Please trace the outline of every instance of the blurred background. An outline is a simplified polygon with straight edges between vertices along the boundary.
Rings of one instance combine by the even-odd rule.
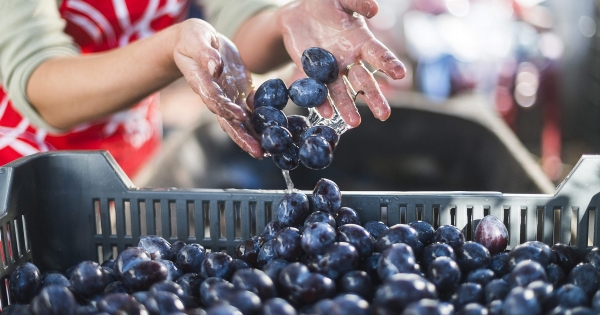
[[[359,158],[351,153],[337,153],[331,172],[312,175],[302,189],[311,189],[310,182],[326,175],[348,178],[369,159],[373,163],[387,165],[380,173],[365,166],[369,184],[359,185],[349,180],[345,187],[338,183],[342,189],[415,190],[490,190],[506,192],[547,192],[562,181],[583,154],[600,154],[600,69],[599,0],[378,0],[380,11],[368,22],[373,33],[403,61],[409,70],[406,79],[393,81],[380,74],[376,75],[384,93],[394,108],[392,117],[401,116],[407,121],[368,122],[369,112],[363,112],[363,125],[343,135],[340,143],[351,142],[354,147],[370,153]],[[244,178],[244,172],[250,172],[247,180],[224,181],[205,175],[215,162],[203,156],[223,149],[223,156],[239,154],[234,148],[224,149],[214,143],[219,132],[203,132],[211,115],[205,114],[197,96],[191,93],[185,82],[178,81],[161,93],[167,151],[135,182],[142,186],[161,186],[227,188],[285,188],[278,170],[273,170],[274,184],[252,180],[252,176],[269,177],[263,169],[274,163],[266,160],[246,168],[260,170],[258,174],[244,170],[239,161],[252,158],[243,154],[222,168],[222,178]],[[271,78],[283,78],[288,84],[303,75],[293,64],[273,72],[254,77],[255,86]],[[512,180],[532,182],[524,185],[505,185],[506,179],[481,179],[513,167]],[[390,171],[398,176],[385,185],[373,186],[379,175],[389,177]],[[377,132],[386,133],[388,139],[374,145],[374,149],[359,146],[373,146]],[[300,177],[309,170],[293,170],[292,179]],[[395,151],[379,150],[387,146],[399,148]],[[407,128],[406,124],[430,126]],[[371,134],[369,139],[357,133]],[[449,132],[457,136],[448,138]],[[380,130],[382,124],[389,125]]]

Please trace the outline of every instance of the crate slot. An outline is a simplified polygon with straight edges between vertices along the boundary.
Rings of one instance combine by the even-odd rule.
[[[456,226],[457,224],[456,214],[457,212],[457,207],[455,206],[450,206],[450,225],[452,225]]]
[[[23,229],[23,233],[25,250],[27,252],[31,251],[30,250],[30,243],[27,230],[26,220],[25,215],[21,215],[21,220]],[[1,248],[1,242],[0,244],[0,250]]]
[[[125,226],[125,236],[127,236],[131,237],[132,235],[132,220],[131,205],[129,200],[123,200],[123,207]]]
[[[111,247],[112,251],[112,255],[111,257],[112,259],[116,259],[116,256],[117,258],[119,251],[120,253],[120,250],[117,245],[112,245]],[[104,261],[103,259],[102,263]],[[124,248],[123,249],[124,251]]]
[[[249,213],[249,218],[248,222],[249,222],[250,235],[257,235],[257,230],[256,213],[257,203],[255,202],[250,202],[248,211]]]
[[[399,209],[400,209],[399,213],[400,217],[399,223],[404,224],[408,223],[407,222],[408,206],[406,205],[401,205]]]
[[[466,223],[464,231],[465,233],[465,240],[468,241],[472,241],[473,239],[473,206],[467,206],[466,209]],[[461,228],[460,225],[459,228]]]
[[[423,205],[418,204],[418,205],[415,206],[415,219],[418,221],[422,221],[423,219]]]
[[[154,216],[149,217],[154,219],[154,231],[155,235],[163,236],[162,224],[163,223],[162,216],[162,211],[161,204],[160,200],[156,200],[151,204],[153,204]]]
[[[187,201],[187,208],[186,206],[187,211],[187,215],[188,221],[187,219],[188,229],[188,237],[191,241],[196,239],[196,228],[195,215],[195,211],[194,202],[192,201]]]
[[[434,205],[432,208],[433,218],[432,225],[436,230],[440,225],[440,205]]]
[[[273,209],[272,203],[269,203],[265,204],[265,223],[271,222],[272,221],[274,216],[277,216],[276,212],[275,214],[276,209]]]
[[[233,209],[234,209],[233,213],[234,227],[234,239],[239,240],[243,239],[242,238],[242,226],[241,207],[241,203],[239,202],[234,202],[233,205]]]
[[[545,223],[544,216],[545,212],[544,207],[540,206],[539,205],[536,209],[536,240],[539,241],[543,241],[544,239],[544,221]]]
[[[594,207],[588,208],[588,239],[587,246],[594,246],[595,232],[596,211],[597,210]]]
[[[117,223],[116,212],[115,203],[114,199],[109,199],[108,202],[110,229],[110,235],[114,236],[117,235]]]
[[[173,199],[168,202],[169,206],[169,213],[170,231],[169,235],[171,239],[176,239],[178,235],[177,222],[177,212],[176,203]]]
[[[520,210],[520,220],[521,218],[520,225],[520,234],[519,243],[524,243],[527,239],[527,207],[523,206],[522,206]]]
[[[219,215],[218,219],[219,225],[219,238],[222,239],[227,239],[226,234],[226,224],[228,223],[226,219],[225,204],[224,202],[219,202],[218,205]]]
[[[12,240],[11,233],[10,223],[6,223],[5,227],[6,237],[6,241],[8,249],[9,263],[13,263],[15,261],[15,257],[14,257]]]
[[[96,249],[97,255],[97,260],[98,262],[102,262],[105,261],[103,249],[103,246],[101,245],[97,245],[97,251]]]
[[[6,256],[5,245],[3,238],[3,233],[1,225],[0,228],[0,254],[2,262],[2,265],[4,269],[8,266],[7,261],[8,260]]]
[[[139,216],[140,224],[140,235],[148,235],[148,231],[147,218],[146,204],[144,200],[140,200],[138,203]]]
[[[11,304],[9,285],[9,281],[8,277],[6,278],[4,278],[4,287],[1,293],[2,302],[1,300],[0,303],[3,307]]]
[[[578,221],[579,209],[577,208],[572,208],[571,211],[570,230],[571,234],[570,241],[570,245],[577,245],[578,227]],[[560,238],[561,234],[560,233],[560,225],[558,225],[558,231],[555,235],[555,241]],[[554,211],[556,219],[556,217],[560,218],[560,209],[555,209]]]
[[[484,205],[483,208],[483,214],[484,218],[485,216],[489,216],[491,213],[491,207],[488,205]]]
[[[22,257],[24,253],[22,252],[21,247],[21,243],[19,229],[19,223],[18,225],[16,218],[14,221],[13,219],[13,224],[15,237],[17,253],[17,258],[18,258]]]
[[[388,225],[388,206],[386,205],[381,205],[380,210],[380,221]]]
[[[211,224],[210,207],[210,203],[208,202],[203,202],[202,206],[203,216],[204,220],[203,221],[202,229],[204,237],[204,239],[210,239],[211,237]]]
[[[98,199],[94,199],[93,202],[93,207],[95,222],[96,230],[96,234],[98,235],[102,235],[102,220],[100,204],[100,200]]]

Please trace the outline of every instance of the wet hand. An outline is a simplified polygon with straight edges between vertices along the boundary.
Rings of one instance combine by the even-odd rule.
[[[215,114],[222,129],[245,151],[254,157],[260,158],[264,155],[258,139],[251,126],[250,121],[251,113],[246,101],[252,90],[251,74],[246,70],[235,46],[228,40],[216,32],[212,26],[202,20],[190,19],[180,24],[179,36],[174,52],[174,59],[177,66],[194,92],[198,94],[211,112]]]
[[[357,127],[360,123],[361,119],[354,102],[354,96],[349,91],[363,91],[357,95],[363,99],[377,119],[385,120],[389,117],[391,110],[371,72],[363,65],[364,61],[393,79],[400,79],[404,77],[406,71],[404,66],[387,47],[377,40],[367,26],[365,18],[370,18],[377,14],[378,8],[376,0],[297,0],[281,8],[279,16],[279,23],[283,30],[284,45],[295,63],[301,69],[301,56],[303,51],[310,47],[321,47],[331,52],[337,59],[339,65],[340,73],[337,80],[328,84],[330,95],[344,121],[351,127]],[[333,114],[332,104],[327,100],[316,109],[323,117],[330,118]],[[347,84],[351,85],[352,89],[348,88]],[[344,83],[344,76],[348,79]]]

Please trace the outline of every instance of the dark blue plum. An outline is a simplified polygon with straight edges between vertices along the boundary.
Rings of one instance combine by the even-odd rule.
[[[413,221],[407,224],[416,230],[418,234],[418,238],[421,243],[426,246],[430,244],[432,242],[434,234],[435,234],[435,230],[432,225],[427,222],[423,221]]]
[[[106,278],[106,274],[102,271],[102,267],[98,263],[90,261],[83,261],[76,265],[71,274],[70,279],[70,287],[72,291],[84,297],[91,297],[104,291],[105,288],[108,284]],[[152,261],[140,260],[126,271],[124,275],[139,264],[143,262],[150,262]],[[165,269],[165,275],[166,273],[166,267]],[[160,265],[157,261],[156,263]]]
[[[378,275],[377,268],[381,254],[375,251],[372,255],[360,261],[359,265],[359,269],[366,272],[371,278],[374,285],[375,285],[379,284],[380,280]]]
[[[293,143],[292,136],[290,132],[284,127],[278,126],[267,126],[261,134],[261,147],[267,152],[271,154],[280,154],[285,152],[292,147]]]
[[[433,243],[428,245],[422,250],[421,259],[420,261],[423,268],[427,269],[430,263],[434,260],[439,257],[447,257],[455,261],[456,261],[456,257],[454,249],[449,245],[445,243]]]
[[[566,282],[576,285],[582,288],[586,292],[589,297],[591,297],[598,291],[600,282],[600,273],[592,264],[583,263],[576,266],[568,273],[567,277]]]
[[[454,315],[454,306],[451,304],[437,300],[431,299],[424,299],[414,302],[406,306],[402,315]]]
[[[277,283],[280,271],[287,265],[289,264],[289,262],[283,259],[273,259],[267,263],[262,267],[262,271],[264,271],[271,279],[276,285]]]
[[[221,252],[209,252],[206,256],[201,265],[200,275],[205,278],[214,277],[218,277],[228,279],[233,271],[231,267],[232,263],[232,257],[225,253]]]
[[[556,257],[556,264],[563,268],[565,273],[569,273],[575,266],[581,262],[581,260],[576,250],[572,247],[568,245],[560,243],[556,243],[551,248],[554,253]]]
[[[316,136],[310,136],[300,142],[299,152],[301,164],[310,169],[318,170],[323,169],[329,166],[333,159],[333,150],[329,143],[322,137]]]
[[[258,253],[263,242],[264,242],[264,238],[260,236],[253,236],[252,238],[244,240],[237,244],[234,253],[234,257],[238,259],[242,259],[248,263],[252,267],[257,267],[257,259]],[[271,222],[276,222],[275,220]]]
[[[391,314],[401,314],[405,307],[411,303],[419,301],[423,299],[437,299],[438,296],[434,285],[422,276],[416,274],[400,273],[391,277],[378,287],[375,293],[373,304],[387,311]]]
[[[115,260],[115,268],[114,270],[117,276],[119,277],[133,265],[142,260],[151,260],[151,258],[147,251],[139,247],[130,247],[120,252]]]
[[[361,223],[360,218],[357,212],[353,209],[349,207],[341,207],[334,212],[333,211],[333,216],[336,222],[336,225],[338,228],[343,225],[348,224],[355,224],[360,225]]]
[[[295,144],[292,143],[289,149],[279,154],[273,154],[272,158],[276,166],[283,170],[292,170],[297,168],[300,164],[299,147]]]
[[[254,109],[258,108],[262,106],[272,107],[279,110],[283,110],[287,104],[289,98],[289,94],[288,89],[286,85],[282,80],[278,78],[273,78],[275,79],[270,79],[262,83],[256,90],[254,97]]]
[[[182,248],[186,245],[186,242],[179,240],[172,242],[171,245],[171,252],[172,250],[171,256],[174,262],[176,262],[177,256],[177,255]]]
[[[474,270],[487,267],[491,261],[491,257],[488,249],[481,244],[476,242],[469,241],[464,243],[462,248],[456,251],[456,260],[460,267],[462,272],[466,274]]]
[[[465,240],[464,235],[461,230],[456,227],[452,225],[444,225],[437,228],[433,238],[433,242],[446,243],[452,247],[455,251],[461,249],[464,244]]]
[[[389,229],[389,228],[384,222],[380,221],[368,221],[363,225],[364,227],[370,234],[375,240],[377,240],[383,232]]]
[[[587,306],[590,300],[584,289],[580,287],[573,284],[567,283],[560,287],[556,291],[556,297],[558,305],[567,308],[574,308],[580,306]]]
[[[328,247],[321,258],[318,263],[321,273],[332,279],[337,279],[347,272],[356,268],[359,261],[359,256],[358,252],[354,246],[345,242],[336,242]]]
[[[167,260],[161,259],[159,260],[155,260],[163,264],[167,269],[168,273],[167,280],[171,281],[175,281],[176,280],[181,276],[183,275],[183,272],[180,270],[178,268],[171,260]]]
[[[175,283],[177,283],[187,295],[192,297],[199,300],[199,288],[204,279],[203,277],[196,273],[186,273],[176,280]]]
[[[482,304],[484,301],[484,291],[482,286],[476,283],[467,283],[469,282],[460,284],[456,289],[454,293],[451,297],[451,301],[457,311],[466,305],[472,303],[477,303]]]
[[[276,282],[279,288],[283,289],[283,293],[293,293],[297,289],[297,285],[301,279],[305,277],[312,272],[303,264],[298,262],[294,262],[283,266],[279,272],[278,277]]]
[[[262,239],[263,237],[263,242],[271,240],[276,235],[279,230],[283,229],[287,225],[283,225],[281,222],[274,220],[266,224],[261,235]]]
[[[105,288],[102,294],[121,293],[130,293],[130,290],[120,281],[116,281],[109,283]]]
[[[305,219],[304,224],[304,226],[307,227],[313,224],[318,222],[322,223],[326,223],[333,227],[334,229],[337,227],[336,224],[335,219],[331,213],[320,211],[316,211],[309,214],[309,216]]]
[[[151,260],[161,260],[159,259],[173,260],[171,243],[162,237],[155,235],[146,235],[140,237],[139,241],[137,246],[144,249],[150,256]]]
[[[66,287],[62,285],[56,285],[50,284],[50,285],[43,287],[39,293],[31,301],[31,311],[35,314],[72,314],[77,305],[77,302],[72,292]],[[1,312],[3,314],[9,312]]]
[[[237,290],[247,290],[256,294],[264,301],[268,299],[276,297],[277,293],[275,285],[271,278],[263,271],[259,269],[250,268],[236,271],[231,278],[231,282]]]
[[[408,245],[403,243],[396,243],[387,247],[381,254],[377,269],[379,278],[383,280],[387,279],[398,273],[420,273],[420,268],[416,261],[412,248]]]
[[[596,269],[600,271],[600,248],[596,247],[593,247],[584,258],[583,262],[588,263],[596,267]]]
[[[292,135],[295,144],[299,144],[302,138],[302,136],[309,127],[310,129],[310,123],[309,119],[305,116],[301,115],[287,115],[288,125],[288,129]]]
[[[51,285],[61,285],[67,287],[70,285],[68,278],[61,273],[55,271],[53,272],[47,272],[42,274],[41,283],[43,287]]]
[[[185,306],[179,297],[175,294],[171,292],[165,291],[160,291],[151,293],[151,298],[155,300],[159,310],[159,314],[171,314],[179,312],[183,312],[185,310]]]
[[[429,264],[426,274],[427,279],[435,285],[439,293],[451,293],[460,282],[462,274],[458,265],[455,261],[448,257],[438,257]]]
[[[277,257],[285,259],[289,261],[293,261],[297,259],[302,253],[302,243],[301,245],[302,234],[297,228],[291,227],[287,227],[282,229],[277,233],[273,239],[273,248]]]
[[[307,49],[302,53],[301,60],[302,67],[305,73],[308,77],[316,79],[324,83],[329,83],[333,82],[338,78],[339,72],[339,65],[338,65],[335,57],[328,51],[322,48],[316,47],[312,47]]]
[[[125,293],[111,293],[103,296],[97,303],[97,307],[100,312],[104,312],[110,314],[115,314],[119,311],[124,312],[122,311],[128,310],[127,314],[144,314],[140,312],[146,308],[134,299],[135,298]],[[134,310],[137,309],[137,312]]]
[[[123,273],[121,282],[132,291],[139,291],[148,290],[154,283],[166,280],[168,275],[168,270],[164,265],[156,261],[140,261]],[[71,277],[71,283],[73,287],[73,280]]]
[[[206,309],[206,315],[242,315],[243,313],[237,308],[231,305],[227,304],[218,304]]]
[[[339,134],[333,128],[328,126],[317,125],[309,128],[302,134],[301,138],[303,140],[311,136],[319,136],[323,138],[330,144],[331,147],[334,152],[339,142],[340,138]]]
[[[508,256],[508,252],[502,252],[493,255],[492,254],[490,263],[487,267],[495,273],[497,277],[502,277],[507,274],[509,273],[508,261],[509,257]]]
[[[206,251],[204,247],[196,243],[187,244],[181,248],[176,257],[176,266],[184,273],[194,272],[195,273],[199,273],[201,268],[202,262],[205,257]]]
[[[289,96],[292,101],[297,105],[301,107],[308,108],[315,107],[323,103],[326,99],[328,94],[328,90],[324,83],[318,80],[310,78],[302,78],[295,81],[290,85],[289,90]]]
[[[539,303],[542,308],[542,312],[545,313],[557,306],[558,304],[556,297],[556,292],[553,285],[547,282],[541,281],[536,281],[529,284],[527,288],[533,291]]]
[[[345,294],[341,294],[335,297],[332,301],[334,304],[333,308],[326,314],[337,315],[347,314],[362,315],[367,315],[371,314],[368,302],[363,298],[355,294],[347,293]]]
[[[231,264],[232,274],[239,270],[244,269],[250,269],[251,267],[248,263],[241,259],[235,259],[234,257]]]
[[[332,298],[336,293],[336,285],[333,280],[321,274],[312,272],[298,279],[296,289],[287,297],[295,304],[299,306],[302,305],[312,304],[323,298]]]
[[[465,305],[459,310],[454,314],[458,315],[488,315],[488,311],[487,308],[482,305],[478,303],[470,303],[466,305]]]
[[[222,303],[230,305],[236,307],[243,314],[256,314],[260,309],[261,305],[261,301],[259,297],[254,293],[250,291],[244,290],[240,290],[236,289],[229,292],[223,297]]]
[[[280,126],[286,128],[288,127],[288,123],[287,118],[284,112],[275,108],[271,107],[267,107],[263,106],[255,109],[252,115],[251,121],[254,129],[257,134],[261,134],[267,127],[272,126]]]
[[[297,313],[295,308],[288,302],[284,299],[276,297],[275,298],[269,299],[264,302],[259,313],[265,315],[296,315]]]
[[[342,293],[351,293],[356,294],[364,298],[369,300],[373,294],[373,285],[372,280],[368,273],[364,271],[360,270],[353,270],[345,273],[339,280],[339,288]]]
[[[483,269],[477,269],[470,272],[466,275],[464,283],[465,282],[471,282],[478,283],[483,286],[484,286],[489,282],[496,278],[495,273],[489,269],[485,268],[481,268]]]
[[[494,279],[486,284],[484,287],[484,291],[485,301],[488,304],[496,300],[503,300],[511,289],[508,283],[501,279]]]
[[[508,293],[504,301],[503,310],[504,314],[524,315],[541,314],[541,307],[539,302],[535,296],[534,292],[530,289],[525,288],[521,287],[515,287]]]
[[[306,253],[311,255],[322,254],[335,242],[337,237],[335,229],[326,223],[320,222],[316,222],[306,227],[302,236],[301,240],[301,244],[302,248]]]
[[[547,277],[544,269],[539,263],[530,260],[526,260],[519,263],[511,270],[508,283],[512,288],[518,286],[526,286],[535,281],[546,281]]]
[[[199,293],[200,299],[204,306],[211,307],[222,299],[230,292],[237,289],[230,282],[224,279],[215,277],[211,277],[206,279],[200,284],[199,289]]]
[[[321,178],[314,187],[312,195],[313,199],[313,206],[315,210],[324,212],[328,213],[332,213],[339,209],[341,206],[342,195],[339,188],[336,183],[331,180],[325,178]]]
[[[474,241],[485,246],[492,255],[504,251],[508,244],[508,231],[504,223],[496,217],[492,215],[488,215],[481,219],[475,230],[474,237]]]
[[[520,262],[526,260],[531,260],[535,261],[539,263],[545,268],[551,261],[551,255],[554,256],[554,254],[550,248],[546,251],[544,247],[538,246],[537,243],[527,242],[517,246],[509,252],[507,262],[509,270],[511,270]]]
[[[278,205],[277,210],[277,218],[280,223],[284,226],[297,226],[303,223],[305,219],[308,215],[310,209],[308,197],[304,194],[300,192],[292,192],[284,195]]]
[[[277,257],[273,247],[273,239],[270,240],[265,242],[264,242],[261,247],[258,253],[257,258],[257,264],[259,268],[261,268],[271,261],[273,260]]]
[[[375,247],[376,251],[381,252],[385,250],[389,246],[393,244],[399,243],[403,243],[409,245],[414,251],[418,241],[418,235],[417,231],[413,228],[406,224],[396,224],[381,234],[375,243]]]
[[[345,224],[337,228],[337,235],[336,242],[345,242],[349,243],[354,246],[357,250],[361,259],[369,256],[373,253],[375,245],[375,241],[370,235],[368,231],[361,226],[357,224]]]

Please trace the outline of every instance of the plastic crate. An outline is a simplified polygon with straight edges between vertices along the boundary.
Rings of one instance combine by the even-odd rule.
[[[63,270],[83,260],[102,261],[118,251],[136,245],[140,236],[146,234],[158,234],[171,241],[178,239],[188,242],[196,242],[214,251],[223,250],[231,253],[238,241],[261,232],[265,224],[275,217],[276,206],[284,194],[285,190],[161,189],[142,189],[135,187],[108,153],[97,151],[66,151],[38,154],[23,158],[0,168],[0,211],[0,243],[1,275],[7,288],[7,279],[16,266],[30,260],[42,270]],[[498,192],[377,192],[343,191],[342,204],[353,208],[359,213],[362,221],[381,220],[390,225],[421,219],[436,226],[452,224],[464,229],[467,240],[471,239],[478,220],[490,213],[502,219],[509,229],[511,246],[530,240],[539,240],[548,244],[559,242],[571,244],[582,250],[600,243],[600,235],[587,232],[590,226],[594,232],[600,220],[596,212],[600,204],[600,156],[583,156],[566,180],[559,186],[554,194],[505,194]],[[0,290],[2,305],[9,304],[6,290]],[[593,234],[592,243],[587,240]],[[593,213],[594,221],[589,220]]]

